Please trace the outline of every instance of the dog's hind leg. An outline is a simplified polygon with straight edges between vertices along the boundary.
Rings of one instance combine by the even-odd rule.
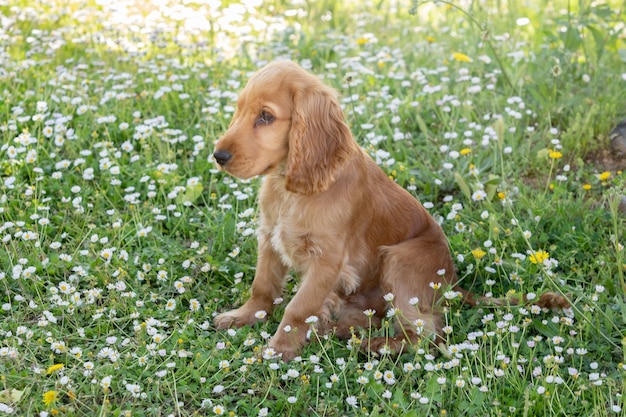
[[[380,279],[383,292],[388,303],[387,316],[394,323],[395,333],[393,337],[372,338],[368,343],[369,351],[379,351],[383,349],[393,352],[400,352],[405,349],[407,343],[413,344],[422,338],[434,338],[437,343],[443,341],[441,334],[443,325],[440,307],[440,297],[447,287],[456,285],[456,278],[454,268],[448,247],[444,240],[436,236],[430,239],[428,234],[390,246],[381,247],[382,262]]]

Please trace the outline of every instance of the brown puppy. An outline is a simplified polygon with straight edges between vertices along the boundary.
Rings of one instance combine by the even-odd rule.
[[[387,309],[393,306],[396,337],[391,339],[377,338],[363,343],[376,352],[386,344],[391,351],[401,350],[405,341],[415,342],[421,335],[440,337],[442,322],[439,299],[444,290],[452,288],[462,293],[465,301],[471,304],[480,299],[458,288],[452,259],[444,232],[416,199],[389,178],[357,144],[345,122],[335,91],[294,63],[285,60],[268,64],[251,78],[239,97],[235,114],[228,130],[217,144],[214,158],[223,169],[239,178],[267,175],[260,190],[260,224],[258,232],[258,261],[251,296],[241,308],[218,315],[214,321],[217,328],[240,327],[257,321],[256,312],[271,312],[276,298],[280,298],[288,269],[297,272],[302,282],[296,294],[287,306],[278,330],[268,344],[287,361],[296,356],[305,342],[311,316],[318,319],[317,326],[324,330],[335,329],[339,337],[350,337],[350,328],[379,324]],[[553,294],[544,294],[539,304],[548,308],[553,305],[566,306],[567,302]],[[375,317],[369,318],[362,312],[367,309],[375,310]],[[390,303],[383,298],[388,292],[395,296]]]

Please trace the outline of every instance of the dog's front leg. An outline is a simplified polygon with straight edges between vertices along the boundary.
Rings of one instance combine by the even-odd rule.
[[[320,317],[326,299],[336,288],[339,275],[341,271],[342,263],[339,256],[334,254],[330,256],[322,256],[314,258],[306,269],[302,277],[302,284],[294,297],[286,307],[283,318],[276,332],[269,342],[269,347],[274,349],[277,353],[282,354],[282,360],[289,361],[298,355],[302,347],[306,342],[306,336],[309,329],[318,320],[325,320],[327,317]]]
[[[219,329],[224,329],[232,327],[240,327],[251,324],[262,319],[262,314],[256,314],[263,311],[268,315],[272,312],[274,305],[274,301],[281,295],[287,271],[287,267],[282,262],[280,256],[273,248],[268,238],[264,235],[260,234],[258,240],[258,256],[255,277],[253,281],[251,292],[251,296],[240,308],[223,313],[217,316],[214,321],[215,326]]]

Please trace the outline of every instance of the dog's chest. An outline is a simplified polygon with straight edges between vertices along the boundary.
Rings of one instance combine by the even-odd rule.
[[[310,245],[310,233],[301,225],[303,212],[297,210],[298,198],[284,191],[282,187],[278,187],[274,184],[264,184],[264,189],[261,195],[261,223],[260,231],[263,238],[268,240],[272,248],[280,257],[283,263],[292,269],[298,270],[300,265],[304,261],[307,254],[306,248]]]
[[[272,226],[269,235],[270,242],[274,251],[279,254],[283,263],[292,269],[299,271],[305,268],[312,258],[318,258],[323,256],[323,243],[320,238],[310,231],[298,227],[297,222],[290,221],[290,218],[282,218]]]
[[[287,244],[290,243],[286,241],[281,224],[276,224],[272,229],[270,235],[270,239],[271,245],[274,251],[280,255],[282,262],[286,265],[291,268],[295,268],[295,261],[287,249]]]
[[[326,262],[327,257],[334,258],[339,251],[322,236],[309,232],[288,227],[288,222],[276,224],[271,230],[269,237],[272,248],[280,257],[282,263],[302,276],[305,276],[312,265]],[[350,294],[356,291],[361,281],[361,275],[357,267],[353,263],[356,259],[351,259],[346,252],[341,259],[341,266],[337,272],[336,288],[341,290],[343,294]]]
[[[269,244],[274,252],[279,255],[282,263],[298,274],[305,275],[313,265],[327,263],[340,264],[337,272],[338,288],[342,288],[344,294],[350,294],[357,289],[361,280],[361,271],[367,262],[364,247],[354,253],[344,247],[343,239],[338,238],[337,228],[333,226],[333,215],[328,202],[323,203],[324,210],[319,209],[320,204],[316,204],[308,198],[285,191],[281,183],[272,178],[268,178],[261,191],[261,211],[259,233],[259,239]],[[337,263],[337,256],[341,257]]]

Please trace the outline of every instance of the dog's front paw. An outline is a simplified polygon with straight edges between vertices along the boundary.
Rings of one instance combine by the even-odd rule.
[[[223,313],[215,317],[214,324],[217,329],[226,329],[236,327],[241,327],[252,324],[264,318],[266,313],[262,311],[251,311],[247,308],[241,307],[241,308]]]
[[[408,348],[408,342],[405,338],[387,337],[376,337],[374,338],[364,339],[361,345],[361,349],[366,352],[374,354],[386,354],[399,355]]]
[[[284,362],[288,362],[297,357],[300,353],[302,348],[306,341],[306,335],[297,332],[289,333],[285,333],[281,334],[277,333],[270,340],[267,347],[263,351],[264,358],[270,358],[280,356]]]
[[[279,344],[274,344],[271,340],[269,344],[263,351],[263,358],[267,360],[268,359],[281,358],[285,362],[289,362],[296,358],[300,354],[301,348],[297,348],[293,346],[289,345]]]

